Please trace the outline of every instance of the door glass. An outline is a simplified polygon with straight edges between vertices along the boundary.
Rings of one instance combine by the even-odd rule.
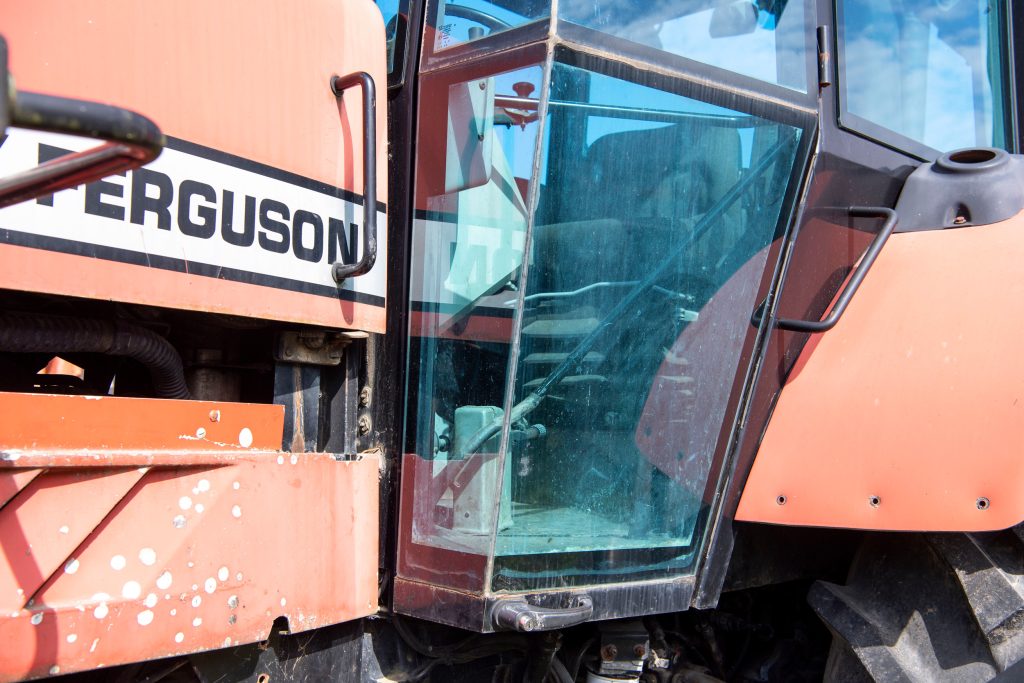
[[[609,34],[724,69],[803,92],[807,92],[807,37],[809,33],[804,0],[664,0],[657,2],[646,0],[559,0],[559,18]]]
[[[744,366],[743,346],[754,332],[751,319],[768,264],[768,249],[787,222],[782,213],[802,132],[796,127],[555,62],[546,105],[540,101],[542,68],[530,65],[488,77],[458,78],[441,73],[423,80],[411,277],[410,359],[402,506],[401,575],[470,590],[517,591],[646,579],[691,571],[711,494],[710,465],[735,416],[728,406]]]
[[[1008,97],[1008,59],[1005,41],[1007,8],[1004,0],[839,0],[840,76],[843,124],[871,135],[875,126],[886,129],[940,152],[975,146],[1009,147],[1011,132],[1007,123]]]

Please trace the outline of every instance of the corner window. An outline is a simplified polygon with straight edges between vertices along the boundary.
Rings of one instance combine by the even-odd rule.
[[[1006,39],[1009,9],[1005,0],[837,0],[841,108],[841,125],[924,158],[934,158],[939,153],[966,147],[989,146],[1010,149],[1013,136],[1009,102],[1010,68]]]

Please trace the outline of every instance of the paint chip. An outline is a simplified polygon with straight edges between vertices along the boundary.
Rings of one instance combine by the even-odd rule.
[[[201,427],[199,427],[196,431],[196,437],[200,439],[201,439],[205,438],[207,433],[205,428]]]
[[[166,590],[171,586],[173,579],[172,575],[169,571],[165,571],[157,578],[156,583],[157,587],[162,590]]]
[[[227,581],[230,575],[227,566],[222,566],[218,571],[217,576],[218,580],[222,582]]]
[[[207,594],[212,594],[216,590],[217,584],[216,579],[209,577],[204,583],[204,588]]]
[[[243,448],[247,448],[251,446],[253,442],[253,435],[251,430],[247,427],[244,427],[239,433],[238,440],[239,438],[239,443]]]
[[[242,511],[240,505],[233,505],[231,512],[232,516],[239,519],[242,515]]]
[[[174,639],[176,643],[180,643],[183,642],[184,638],[184,633],[182,632],[178,632],[177,634],[176,632]]]
[[[285,598],[283,596],[280,601],[280,606],[282,607],[286,606],[287,602]]]
[[[175,616],[177,612],[176,608],[170,610],[170,614],[171,616]]]
[[[194,508],[195,512],[201,514],[204,510],[205,509],[203,504],[196,504]]]
[[[191,605],[193,608],[197,608],[201,605],[202,600],[201,596],[197,595],[192,598]]]
[[[173,518],[172,523],[175,528],[184,528],[186,524],[186,518],[182,515],[178,515]]]
[[[239,490],[240,488],[240,484],[238,481],[234,481],[232,484],[232,488],[235,490]]]
[[[202,618],[198,617],[195,617],[192,622],[192,626],[195,627],[199,627],[202,623]]]
[[[146,610],[137,614],[137,620],[140,626],[146,626],[153,622],[154,614],[151,610]]]
[[[50,666],[49,673],[51,675],[56,675],[60,673],[60,667],[55,665],[51,667]]]
[[[121,555],[116,555],[111,558],[110,563],[111,568],[116,571],[119,571],[124,569],[126,565],[126,558]]]
[[[70,574],[76,573],[80,565],[79,560],[74,557],[65,564],[64,569],[65,573]]]
[[[157,559],[157,554],[152,548],[146,547],[139,550],[139,559],[145,566],[151,566],[155,564]]]
[[[227,647],[231,645],[231,639],[232,638],[228,637],[224,639],[223,646]]]
[[[69,533],[69,527],[66,525],[59,527],[59,533],[64,534],[66,534],[65,535]]]
[[[277,464],[282,465],[284,464],[284,457],[283,455],[279,455],[277,458]]]
[[[141,594],[141,587],[139,583],[135,581],[127,581],[122,588],[122,596],[127,599],[137,599]]]
[[[70,644],[76,642],[77,638],[77,634],[71,633],[66,636],[66,642]]]
[[[243,580],[243,574],[242,572],[238,572],[236,575],[236,581],[240,581],[239,582]]]
[[[178,502],[179,507],[183,510],[187,510],[191,508],[192,504],[192,500],[187,496],[182,496]]]
[[[298,455],[294,454],[292,454],[290,458],[290,464],[294,465],[297,464],[298,460]]]
[[[30,619],[31,624],[35,626],[40,624],[43,620],[44,614],[39,612],[32,615]]]
[[[151,608],[155,607],[159,599],[157,595],[153,593],[149,593],[144,600],[144,604],[147,608]]]
[[[236,595],[229,596],[228,603],[227,603],[230,609],[236,609],[239,603],[238,599]]]
[[[91,653],[95,651],[100,639],[96,638],[91,644],[89,652]]]
[[[197,487],[198,491],[202,493],[208,492],[210,489],[210,483],[207,479],[202,479],[198,482]]]
[[[102,602],[94,609],[93,614],[96,619],[103,619],[107,616],[109,612],[109,608],[105,602]]]

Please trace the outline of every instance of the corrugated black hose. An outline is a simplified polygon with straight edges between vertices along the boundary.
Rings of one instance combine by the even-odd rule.
[[[0,315],[0,351],[26,353],[102,353],[134,359],[148,368],[156,395],[166,398],[189,399],[190,394],[185,381],[182,361],[178,353],[166,339],[145,328],[127,322],[36,314],[4,313]]]

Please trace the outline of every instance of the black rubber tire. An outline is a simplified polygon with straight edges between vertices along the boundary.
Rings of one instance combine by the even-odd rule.
[[[827,682],[893,681],[970,683],[991,680],[1024,658],[1024,544],[1020,527],[1003,532],[964,534],[869,534],[853,560],[846,585],[816,581],[807,599],[834,636],[825,676]]]

